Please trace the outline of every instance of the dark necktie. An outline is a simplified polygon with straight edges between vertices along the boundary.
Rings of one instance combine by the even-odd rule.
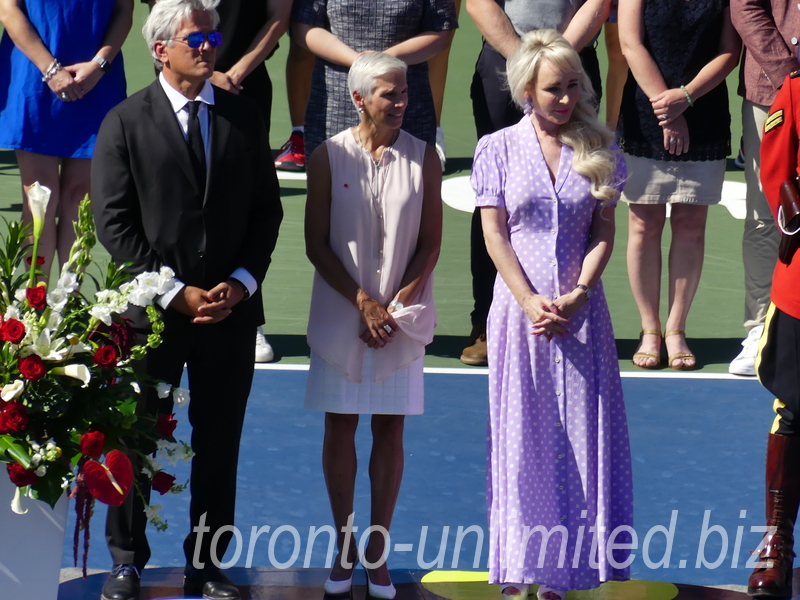
[[[190,101],[188,104],[189,120],[188,125],[188,143],[192,160],[192,164],[200,190],[204,193],[205,189],[206,175],[206,163],[204,145],[202,137],[198,113],[201,103],[200,101]]]

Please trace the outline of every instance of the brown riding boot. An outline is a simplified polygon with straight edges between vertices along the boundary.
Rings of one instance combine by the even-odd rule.
[[[767,491],[766,496],[766,508],[767,526],[775,528],[774,533],[765,533],[766,542],[759,555],[759,561],[765,561],[769,566],[765,568],[756,568],[749,578],[747,591],[750,596],[761,598],[790,598],[792,594],[793,543],[793,532],[800,499],[800,438],[773,434],[769,434],[767,453],[766,476]]]
[[[460,359],[462,363],[472,366],[487,366],[488,362],[486,336],[486,332],[485,325],[474,325],[466,346],[463,350]]]

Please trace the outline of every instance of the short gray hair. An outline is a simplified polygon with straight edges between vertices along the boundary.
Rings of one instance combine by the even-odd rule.
[[[160,71],[163,67],[154,50],[154,45],[156,41],[173,40],[183,19],[189,19],[194,11],[208,12],[212,20],[212,24],[215,29],[218,27],[220,19],[216,10],[219,0],[157,0],[143,26],[142,33],[155,63],[156,68]],[[168,45],[172,48],[173,42],[168,41]]]
[[[402,72],[405,76],[408,67],[406,63],[397,58],[382,52],[369,52],[358,57],[350,67],[347,80],[349,89],[350,97],[354,104],[353,92],[358,92],[364,99],[371,97],[377,85],[376,79],[391,72]]]

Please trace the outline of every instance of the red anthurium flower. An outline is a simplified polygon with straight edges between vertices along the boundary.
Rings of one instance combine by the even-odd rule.
[[[163,495],[169,491],[173,487],[176,477],[163,471],[159,471],[153,476],[151,484],[153,489]]]
[[[174,413],[169,415],[160,415],[155,425],[155,429],[161,434],[162,438],[168,438],[172,436],[177,426],[178,421],[174,417]]]
[[[38,481],[38,477],[33,470],[26,469],[16,462],[7,465],[7,470],[9,478],[16,486],[21,487],[34,484]]]
[[[95,458],[99,458],[102,454],[104,445],[105,437],[103,433],[98,431],[92,431],[83,434],[80,441],[80,449],[82,454]]]
[[[32,381],[36,381],[42,378],[46,373],[46,369],[40,356],[34,354],[24,358],[20,359],[18,364],[20,372],[24,378]]]
[[[112,450],[106,456],[104,465],[94,460],[89,460],[84,463],[82,470],[87,489],[97,499],[112,506],[119,506],[123,503],[133,484],[133,469],[130,459],[122,452],[118,450]]]
[[[45,286],[37,286],[26,289],[26,298],[29,305],[30,306],[35,309],[43,309],[46,305],[46,290]]]

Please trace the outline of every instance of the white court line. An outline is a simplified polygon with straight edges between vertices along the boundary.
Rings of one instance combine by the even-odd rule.
[[[671,372],[657,372],[621,371],[621,378],[683,379],[727,380],[750,381],[758,381],[753,377],[745,377],[724,373],[683,372],[679,371]],[[430,374],[471,375],[488,375],[488,368],[459,368],[425,367],[423,373]],[[303,364],[256,363],[254,369],[269,371],[309,371],[309,365]]]

